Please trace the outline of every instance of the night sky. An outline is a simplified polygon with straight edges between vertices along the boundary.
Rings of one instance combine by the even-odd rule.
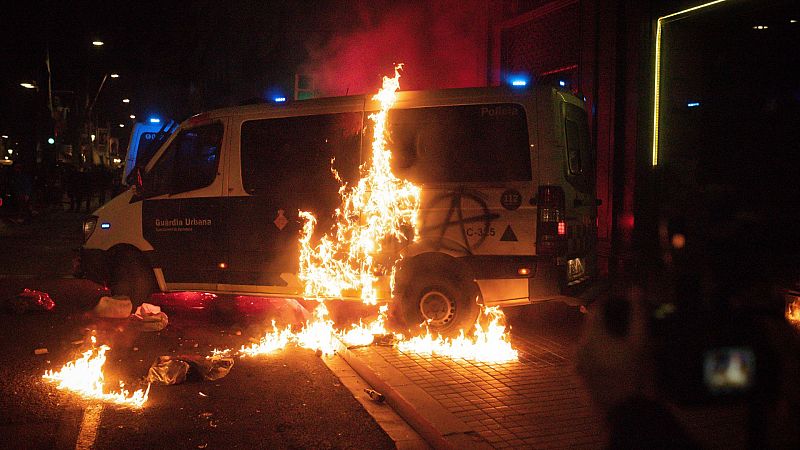
[[[314,73],[318,91],[323,95],[340,95],[370,92],[378,87],[381,74],[388,73],[394,62],[406,62],[405,89],[477,86],[486,84],[486,1],[392,2],[387,0],[365,1],[221,2],[202,0],[190,2],[99,2],[91,4],[53,1],[4,12],[2,50],[4,69],[0,75],[0,132],[32,143],[36,134],[47,137],[47,87],[46,55],[49,48],[53,93],[62,104],[79,109],[95,96],[105,73],[117,72],[121,78],[108,79],[100,92],[95,109],[101,121],[107,121],[120,136],[127,134],[116,124],[131,124],[130,113],[142,119],[152,116],[180,120],[202,111],[280,95],[291,97],[295,72]],[[20,82],[36,82],[39,91],[23,89]],[[90,43],[97,38],[106,44],[96,48]],[[131,104],[122,104],[122,98],[131,98]]]

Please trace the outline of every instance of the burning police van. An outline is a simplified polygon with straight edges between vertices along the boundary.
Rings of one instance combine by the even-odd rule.
[[[583,101],[568,92],[543,86],[521,89],[502,87],[399,92],[386,122],[392,174],[421,188],[415,238],[382,249],[375,275],[379,279],[378,300],[393,301],[408,325],[426,322],[432,330],[447,333],[472,326],[480,306],[514,306],[549,300],[584,302],[596,283],[596,209],[594,160]],[[304,283],[298,275],[302,211],[312,212],[322,233],[332,227],[340,201],[340,188],[356,183],[369,157],[374,126],[368,116],[380,108],[369,96],[350,96],[227,108],[197,115],[181,124],[138,175],[138,185],[98,209],[84,224],[85,243],[81,253],[82,268],[89,278],[109,285],[114,294],[127,295],[140,304],[153,290],[206,292],[292,298],[304,296]]]

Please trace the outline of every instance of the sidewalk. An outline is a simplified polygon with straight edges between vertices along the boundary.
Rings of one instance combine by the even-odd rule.
[[[549,322],[512,333],[512,342],[520,354],[519,361],[501,364],[488,364],[403,353],[394,348],[374,346],[355,348],[340,353],[351,366],[376,389],[387,394],[387,402],[436,448],[602,448],[607,441],[603,420],[592,406],[589,396],[574,368],[573,347],[581,318],[566,306],[553,304],[544,307],[553,310],[537,318]],[[706,448],[744,448],[744,411],[727,407],[675,411],[679,420]],[[553,317],[560,312],[571,315],[565,322]]]

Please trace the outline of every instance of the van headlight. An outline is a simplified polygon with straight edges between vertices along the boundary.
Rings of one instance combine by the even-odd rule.
[[[84,242],[88,241],[88,240],[94,231],[96,227],[98,220],[98,216],[90,216],[84,220],[83,224]]]

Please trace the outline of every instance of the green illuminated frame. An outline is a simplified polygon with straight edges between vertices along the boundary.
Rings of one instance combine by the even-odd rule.
[[[655,50],[654,75],[653,125],[652,133],[652,167],[658,166],[659,124],[660,91],[661,77],[661,53],[662,27],[664,23],[683,18],[688,14],[707,7],[727,1],[728,0],[716,0],[660,17],[657,19]]]

